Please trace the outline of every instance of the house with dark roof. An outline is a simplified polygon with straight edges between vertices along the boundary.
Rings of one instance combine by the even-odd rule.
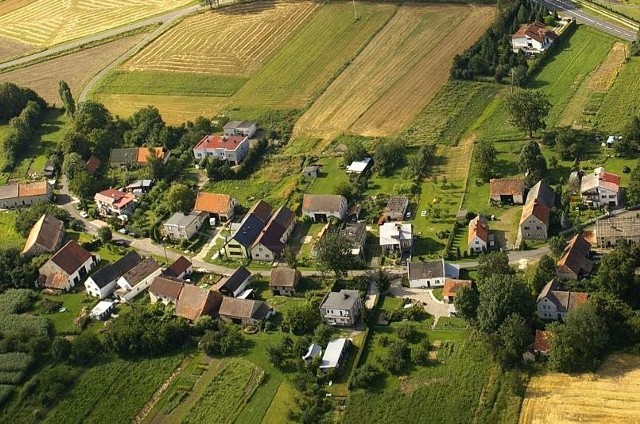
[[[519,228],[521,239],[528,240],[546,240],[548,235],[548,230],[550,222],[551,211],[554,205],[555,197],[555,193],[545,181],[541,180],[531,188],[527,196],[520,221]]]
[[[265,302],[259,300],[243,299],[228,297],[223,297],[218,313],[220,319],[227,322],[244,325],[254,324],[269,319],[274,313],[273,309],[268,306]]]
[[[636,243],[640,243],[640,212],[636,210],[609,217],[596,221],[595,236],[597,247],[602,248],[610,248],[614,247],[619,243],[631,244]]]
[[[359,292],[356,290],[343,289],[338,292],[329,292],[323,299],[319,307],[322,319],[326,324],[334,326],[354,326],[360,317],[363,307],[363,303]]]
[[[320,170],[320,166],[313,164],[315,165],[306,166],[302,171],[302,175],[305,177],[313,178],[317,178],[318,175]]]
[[[43,214],[39,220],[33,225],[21,254],[27,257],[39,255],[45,253],[55,253],[60,247],[65,234],[64,227],[64,223],[60,220],[48,214]]]
[[[444,287],[446,279],[459,279],[460,268],[456,265],[447,263],[442,258],[437,260],[413,262],[408,262],[408,274],[409,286],[412,288],[421,288]]]
[[[468,223],[468,246],[470,250],[477,253],[482,252],[487,250],[489,246],[489,230],[488,221],[480,215],[478,215]]]
[[[164,234],[172,240],[177,241],[186,241],[191,239],[200,229],[205,222],[206,222],[207,216],[206,212],[193,211],[189,213],[177,212],[172,215],[163,225]]]
[[[226,296],[237,297],[244,291],[251,281],[251,274],[245,267],[241,266],[232,273],[232,274],[227,277],[223,277],[220,281],[213,286],[212,289],[221,293]]]
[[[219,222],[225,222],[231,220],[235,215],[235,209],[237,205],[237,200],[229,195],[213,193],[199,192],[197,196],[194,208],[195,211],[200,211],[208,213],[210,217],[214,218]]]
[[[93,255],[81,246],[76,241],[72,240],[67,243],[39,268],[38,284],[42,287],[56,291],[66,291],[73,287],[83,279],[96,265],[100,260],[99,256]]]
[[[269,288],[273,295],[283,295],[290,296],[295,295],[297,286],[298,286],[301,276],[300,271],[287,267],[282,266],[271,269]]]
[[[536,21],[535,22],[521,25],[517,32],[513,34],[511,39],[513,52],[516,53],[521,50],[527,54],[539,54],[545,52],[558,37],[556,33],[552,30],[547,28],[543,23]]]
[[[154,278],[161,274],[162,270],[160,266],[155,259],[150,257],[144,259],[121,276],[116,283],[119,288],[115,292],[117,297],[122,300],[128,302],[150,286]]]
[[[126,186],[126,191],[139,195],[149,192],[152,188],[154,184],[154,180],[150,179],[139,179],[133,181]]]
[[[317,195],[305,194],[303,198],[302,211],[303,216],[307,216],[317,222],[326,222],[331,216],[344,222],[348,208],[348,203],[346,198],[340,195]]]
[[[588,301],[588,293],[567,291],[562,289],[558,281],[554,279],[547,283],[537,298],[537,313],[540,318],[546,320],[561,320],[569,312],[584,304]]]
[[[175,305],[181,292],[182,288],[186,283],[182,280],[162,275],[161,275],[154,278],[148,289],[150,297],[151,303],[156,303],[159,301],[166,305],[171,304]]]
[[[600,167],[594,170],[594,173],[585,175],[581,178],[580,185],[580,192],[584,203],[593,207],[612,206],[618,206],[620,202],[620,176],[609,172],[605,172],[604,168]]]
[[[523,204],[524,198],[524,180],[520,179],[506,178],[501,179],[490,179],[490,200],[496,203],[509,204]]]
[[[296,219],[295,215],[289,208],[282,206],[273,214],[254,243],[251,248],[251,257],[256,260],[270,262],[272,262],[282,257],[286,244],[296,225]]]
[[[260,200],[249,210],[225,246],[225,251],[228,256],[238,258],[251,258],[251,249],[255,242],[258,238],[269,221],[272,212],[272,208],[267,202]]]
[[[250,138],[256,133],[257,129],[257,125],[255,122],[247,121],[230,121],[223,126],[223,131],[224,135],[229,136],[245,136]]]
[[[196,145],[193,149],[194,156],[196,160],[207,158],[215,158],[219,160],[226,161],[232,166],[237,165],[246,157],[250,147],[249,137],[242,135],[236,135],[232,136],[226,135],[205,135]]]
[[[181,256],[171,264],[162,274],[167,277],[181,279],[183,279],[187,276],[193,272],[193,266],[191,261],[183,256]]]
[[[557,263],[557,275],[560,280],[578,279],[588,275],[592,272],[595,263],[589,259],[591,245],[582,234],[578,234],[569,241]]]
[[[117,286],[117,280],[128,271],[143,260],[137,252],[131,251],[116,261],[103,267],[87,279],[84,284],[86,290],[89,295],[103,299],[111,295],[115,290]]]
[[[204,315],[209,315],[213,316],[217,314],[221,305],[223,296],[217,292],[190,284],[183,285],[176,303],[175,314],[183,318],[193,321]]]
[[[339,231],[349,243],[349,246],[351,250],[351,254],[364,260],[365,258],[365,247],[367,236],[366,223],[362,222],[349,222]]]
[[[101,161],[96,155],[92,154],[85,164],[85,170],[91,175],[95,174],[95,173],[101,165]]]
[[[551,332],[547,331],[536,330],[535,335],[535,339],[530,348],[534,353],[542,355],[548,355],[550,351],[551,347]]]
[[[0,186],[0,208],[4,209],[15,208],[19,208],[50,200],[52,196],[52,186],[46,181],[40,181],[39,182],[27,183],[29,184],[16,183]]]
[[[404,196],[391,196],[388,200],[387,204],[382,214],[379,219],[378,224],[381,225],[385,222],[396,221],[400,221],[404,219],[408,208],[409,202],[408,198]]]

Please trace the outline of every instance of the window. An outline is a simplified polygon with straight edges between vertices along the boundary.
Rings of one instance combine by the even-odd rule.
[[[610,200],[611,199],[615,199],[616,197],[616,195],[609,195]]]
[[[541,227],[540,226],[536,226],[536,230],[541,230]]]
[[[530,227],[526,226],[525,225],[524,230],[529,230],[529,228]]]

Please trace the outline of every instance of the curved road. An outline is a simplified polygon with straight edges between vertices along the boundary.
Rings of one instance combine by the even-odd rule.
[[[80,47],[85,44],[95,42],[119,35],[123,33],[138,29],[147,26],[160,23],[166,24],[177,20],[192,13],[196,13],[199,9],[199,5],[192,5],[165,13],[122,26],[54,46],[45,50],[2,63],[0,63],[0,71],[4,69],[28,63],[39,59],[43,59],[49,56],[56,55]]]

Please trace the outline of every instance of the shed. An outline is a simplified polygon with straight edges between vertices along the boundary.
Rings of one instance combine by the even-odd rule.
[[[102,300],[90,312],[91,317],[97,320],[104,320],[108,318],[111,314],[114,308],[114,301],[106,301]]]

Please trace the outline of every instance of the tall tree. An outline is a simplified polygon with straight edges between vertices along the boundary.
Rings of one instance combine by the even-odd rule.
[[[588,304],[580,307],[570,312],[565,316],[564,323],[557,322],[548,326],[548,330],[553,334],[549,359],[549,366],[556,371],[567,372],[582,372],[595,370],[600,363],[608,342],[608,334],[604,320],[599,316],[595,307]]]
[[[346,166],[350,165],[354,161],[363,160],[368,154],[363,144],[360,140],[356,139],[349,143],[343,157],[343,164]]]
[[[76,107],[74,99],[71,92],[70,88],[67,83],[63,79],[59,83],[58,91],[62,102],[65,109],[66,114],[72,117],[75,115]]]
[[[532,341],[531,331],[525,320],[521,315],[515,314],[511,314],[505,320],[499,328],[497,333],[496,342],[493,347],[496,355],[498,359],[503,366],[512,367],[520,363],[523,354],[526,348]]]
[[[640,161],[638,161],[635,166],[630,175],[630,178],[626,192],[627,204],[632,205],[640,205]]]
[[[178,183],[173,183],[166,194],[167,204],[171,212],[182,212],[187,213],[191,211],[195,203],[196,194],[194,190],[184,184]]]
[[[354,261],[350,251],[350,244],[344,235],[336,231],[328,231],[318,242],[316,246],[316,257],[320,270],[325,271],[330,271],[334,272],[336,276],[341,276],[345,275],[347,270],[351,269],[354,264]]]
[[[520,153],[519,168],[521,172],[525,174],[525,185],[532,186],[545,177],[547,172],[547,165],[546,160],[541,151],[539,145],[536,141],[532,140],[525,144]]]
[[[65,156],[62,168],[64,174],[70,179],[74,178],[77,173],[85,169],[86,162],[79,153],[71,152]]]
[[[549,239],[549,245],[550,251],[552,256],[556,259],[560,258],[564,250],[567,245],[567,241],[561,236],[554,236]]]
[[[492,141],[484,139],[476,144],[474,150],[474,161],[477,173],[480,179],[487,181],[492,177],[493,167],[497,156],[497,152]]]
[[[510,116],[510,122],[519,129],[528,133],[530,139],[533,139],[533,132],[546,127],[545,120],[549,113],[551,106],[548,97],[543,91],[537,90],[528,90],[520,89],[507,94],[506,103]]]
[[[556,261],[552,257],[548,255],[544,255],[537,264],[535,272],[531,280],[531,288],[533,293],[536,294],[540,292],[544,286],[546,284],[556,276]]]
[[[509,315],[516,313],[526,319],[530,318],[533,314],[535,306],[534,298],[526,285],[519,277],[512,275],[494,275],[485,281],[480,291],[480,299],[478,309],[478,325],[480,330],[486,334],[491,334],[497,331]]]
[[[166,144],[167,138],[167,129],[158,109],[153,106],[148,106],[137,111],[129,118],[129,123],[132,128],[124,133],[124,140],[127,145],[138,146],[146,145],[151,146],[162,146]]]
[[[597,281],[605,292],[609,293],[623,300],[627,300],[635,285],[635,274],[636,260],[630,253],[628,246],[622,245],[616,247],[614,250],[603,256],[596,277]]]
[[[454,301],[454,305],[459,315],[468,321],[474,321],[477,317],[477,311],[479,303],[479,299],[477,291],[475,289],[468,287],[462,287],[456,294]]]
[[[404,164],[405,160],[405,147],[403,141],[400,139],[395,139],[393,140],[379,143],[374,153],[374,169],[380,176],[388,176],[392,174],[394,170]]]
[[[489,252],[491,253],[481,254],[478,259],[477,280],[480,287],[483,285],[486,280],[495,275],[514,275],[515,271],[509,264],[509,259],[506,252]]]

